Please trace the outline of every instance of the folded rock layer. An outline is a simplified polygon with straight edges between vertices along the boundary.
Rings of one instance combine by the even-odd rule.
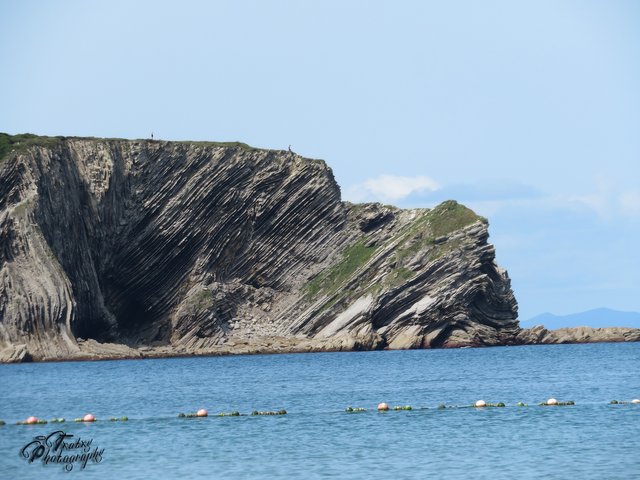
[[[433,208],[404,210],[380,204],[352,204],[341,201],[340,190],[327,164],[283,151],[259,150],[237,143],[134,141],[109,139],[15,136],[2,135],[0,148],[0,347],[5,361],[139,356],[227,352],[429,348],[512,344],[518,342],[517,306],[507,273],[496,265],[486,220],[452,200]]]

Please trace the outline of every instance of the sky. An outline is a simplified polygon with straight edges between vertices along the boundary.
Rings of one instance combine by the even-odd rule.
[[[169,140],[242,141],[257,147],[292,149],[303,156],[325,159],[333,170],[345,201],[378,201],[403,207],[430,207],[448,199],[458,200],[489,219],[491,240],[496,247],[498,263],[509,271],[523,321],[542,312],[565,314],[601,307],[640,312],[640,1],[596,1],[303,1],[66,1],[0,0],[0,92],[0,132],[135,138],[154,137]]]

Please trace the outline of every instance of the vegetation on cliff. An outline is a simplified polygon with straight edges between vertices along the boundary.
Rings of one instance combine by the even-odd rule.
[[[60,145],[64,137],[57,136],[55,137],[39,136],[27,133],[23,134],[11,135],[0,132],[0,162],[1,164],[12,151],[19,152],[27,151],[31,146],[38,146],[50,148]]]

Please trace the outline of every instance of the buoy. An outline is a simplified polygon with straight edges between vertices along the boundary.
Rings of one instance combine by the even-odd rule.
[[[28,417],[25,423],[28,424],[37,424],[38,420],[35,416],[31,416],[29,417]]]
[[[94,416],[94,415],[91,414],[89,413],[84,416],[82,421],[87,422],[93,422],[96,420]]]
[[[526,404],[522,402],[518,402],[517,405],[517,406],[522,407],[526,406]]]
[[[4,426],[6,423],[2,420],[0,420],[0,426]]]
[[[379,404],[377,408],[379,412],[380,411],[388,411],[389,409],[389,407],[387,403],[383,402]]]
[[[640,404],[640,399],[633,399],[631,402],[631,403],[636,404]]]
[[[479,400],[475,402],[475,407],[484,407],[486,406],[486,402],[483,400]]]
[[[558,403],[558,401],[554,398],[549,398],[546,403],[546,404],[550,406],[559,404]]]
[[[199,417],[207,417],[208,415],[208,413],[206,409],[199,409],[196,414]]]
[[[128,417],[126,416],[124,416],[119,420],[124,421],[128,421]]]

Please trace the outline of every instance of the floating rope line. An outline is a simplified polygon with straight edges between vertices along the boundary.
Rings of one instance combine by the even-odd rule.
[[[196,413],[191,413],[183,414],[185,413],[180,413],[179,415],[178,413],[178,418],[200,418],[208,416],[209,415],[199,415]],[[228,413],[222,412],[215,415],[214,416],[222,417],[223,416],[246,416],[246,414],[241,414],[238,412],[232,412]]]
[[[443,403],[435,407],[421,407],[415,408],[409,405],[389,407],[386,403],[382,403],[377,406],[377,411],[383,413],[390,411],[407,411],[457,409],[471,408],[480,410],[487,408],[499,408],[508,407],[504,402],[488,403],[483,400],[479,400],[471,405],[447,405]],[[241,413],[239,411],[221,412],[211,416],[215,417],[239,417],[262,416],[280,416],[289,414],[285,409],[270,411],[261,411],[255,410],[250,413]],[[54,418],[48,421],[40,419],[34,416],[30,416],[26,420],[16,422],[15,425],[41,425],[51,423],[65,423],[66,421],[64,417]],[[575,401],[560,401],[550,397],[547,401],[536,404],[541,407],[554,406],[576,406]],[[205,418],[209,416],[207,410],[201,409],[194,413],[179,413],[177,418]],[[75,418],[73,422],[88,424],[98,422],[97,418],[90,413],[82,417]],[[611,400],[607,405],[640,405],[640,399],[634,399],[630,401],[620,400]],[[366,408],[349,406],[343,411],[347,413],[364,413],[370,411]],[[126,422],[130,420],[126,415],[119,417],[109,417],[108,422]],[[529,407],[527,403],[519,402],[511,406],[520,407]],[[169,419],[173,417],[148,417],[136,420],[145,420],[157,418]],[[0,426],[6,425],[6,421],[0,420]]]
[[[621,404],[625,405],[630,404],[640,404],[640,399],[634,399],[629,402],[630,401],[623,401],[613,400],[609,402],[612,405]]]
[[[238,411],[228,412],[223,412],[213,415],[219,417],[232,417],[247,416],[270,415],[286,415],[287,411],[283,409],[276,411],[259,411],[255,410],[248,414],[242,414]],[[197,413],[179,413],[177,418],[198,418],[207,417],[209,414],[204,414],[200,411]]]

